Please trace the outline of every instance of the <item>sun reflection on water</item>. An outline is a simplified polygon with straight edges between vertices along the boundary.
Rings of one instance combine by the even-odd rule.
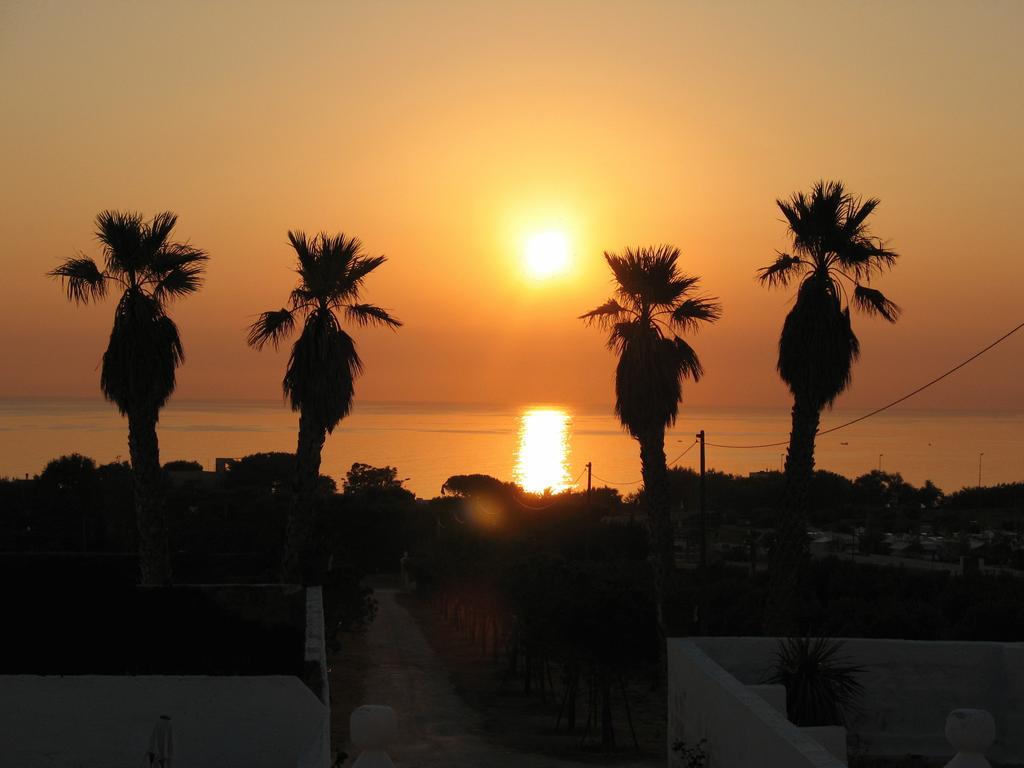
[[[571,485],[568,463],[570,451],[569,444],[569,433],[572,419],[568,411],[554,407],[528,408],[520,417],[519,440],[514,471],[514,481],[528,492],[541,493],[547,490],[556,493],[568,489]]]

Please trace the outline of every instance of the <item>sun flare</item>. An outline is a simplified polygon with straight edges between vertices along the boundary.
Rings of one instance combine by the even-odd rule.
[[[569,264],[569,244],[568,239],[564,233],[556,230],[534,233],[527,240],[525,246],[525,260],[528,271],[534,278],[545,278],[564,273],[567,269]]]

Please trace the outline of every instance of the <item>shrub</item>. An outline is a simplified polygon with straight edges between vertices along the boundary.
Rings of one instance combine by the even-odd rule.
[[[779,642],[774,667],[767,683],[782,683],[786,687],[787,715],[790,721],[799,726],[845,725],[847,712],[853,708],[863,693],[863,687],[857,678],[863,671],[862,667],[849,664],[840,654],[843,642],[824,638],[790,638]]]

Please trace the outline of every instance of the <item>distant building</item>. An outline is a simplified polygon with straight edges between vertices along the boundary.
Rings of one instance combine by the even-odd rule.
[[[238,460],[233,458],[217,457],[215,461],[215,471],[188,469],[169,469],[166,473],[172,485],[178,487],[190,485],[198,485],[205,488],[210,488],[222,481],[225,476],[230,473]]]
[[[215,474],[220,475],[225,474],[231,471],[237,463],[239,459],[219,457],[215,459]]]

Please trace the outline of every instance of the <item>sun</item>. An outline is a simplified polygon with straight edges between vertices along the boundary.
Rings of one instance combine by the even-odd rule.
[[[555,230],[534,233],[526,240],[525,249],[525,258],[527,269],[533,277],[541,279],[551,277],[563,273],[567,270],[569,262],[569,240],[563,232]]]

